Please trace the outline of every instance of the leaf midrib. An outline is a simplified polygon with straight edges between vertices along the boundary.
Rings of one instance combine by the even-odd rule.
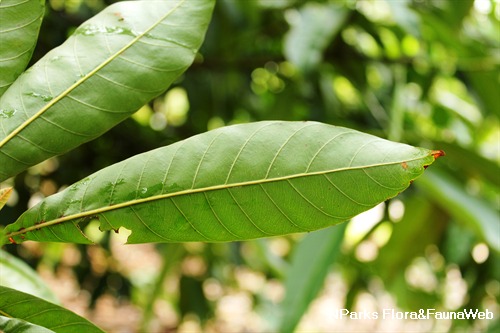
[[[82,218],[95,216],[102,213],[153,201],[190,194],[203,193],[210,191],[262,184],[318,175],[322,175],[346,171],[369,169],[370,168],[396,165],[405,162],[407,163],[428,157],[426,154],[412,159],[367,165],[351,167],[345,167],[332,170],[327,170],[304,173],[299,173],[280,177],[255,180],[226,184],[217,185],[200,188],[183,190],[178,192],[161,194],[145,198],[131,200],[116,204],[62,217],[27,227],[20,231],[11,232],[5,236],[11,237],[27,233],[31,231],[58,224],[64,222]]]
[[[27,119],[8,135],[0,141],[0,149],[33,122],[48,110],[71,92],[93,76],[108,64],[132,46],[139,40],[155,28],[173,12],[179,8],[186,0],[179,0],[178,4],[174,7],[142,33],[140,33],[118,51],[113,54],[99,65],[57,96],[50,101],[42,108]]]

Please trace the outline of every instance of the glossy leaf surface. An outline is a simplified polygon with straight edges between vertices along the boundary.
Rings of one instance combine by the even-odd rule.
[[[90,333],[97,332],[104,332],[85,319],[79,316],[74,313],[59,306],[20,291],[2,286],[0,286],[0,315],[7,317],[13,318],[46,328],[51,331],[59,333],[82,332]],[[11,325],[14,323],[7,321],[1,321],[0,325]],[[22,329],[27,329],[32,325],[22,325]],[[25,332],[21,329],[20,332]]]
[[[136,111],[147,102],[162,92],[183,72],[190,66],[203,39],[211,15],[213,1],[178,1],[140,1],[120,2],[108,7],[99,14],[82,24],[64,44],[50,52],[22,75],[18,79],[0,99],[0,182],[48,158],[65,152],[100,135]]]
[[[90,243],[78,225],[82,222],[95,218],[100,220],[102,230],[117,230],[122,226],[132,231],[128,243],[190,241],[233,241],[315,230],[342,222],[396,195],[408,187],[440,153],[385,140],[349,129],[312,122],[280,122],[276,121],[236,125],[214,130],[162,148],[141,154],[106,168],[46,199],[22,215],[17,222],[6,227],[6,238],[18,242],[28,240]]]
[[[44,12],[45,0],[36,1],[14,0],[4,0],[0,2],[0,66],[1,70],[0,81],[0,97],[24,70],[30,60],[37,41],[38,33],[41,25]],[[0,119],[4,109],[0,108]]]

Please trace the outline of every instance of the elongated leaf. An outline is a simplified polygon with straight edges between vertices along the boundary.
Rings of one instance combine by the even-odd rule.
[[[80,222],[93,218],[100,219],[102,230],[117,230],[122,226],[132,231],[128,243],[186,241],[226,241],[241,240],[315,230],[342,222],[401,192],[441,153],[392,142],[352,130],[313,122],[261,122],[231,126],[208,132],[169,146],[141,154],[102,170],[48,198],[22,215],[17,222],[5,228],[6,236],[17,242],[27,239],[33,240],[90,243],[79,227]]]
[[[0,285],[16,289],[44,299],[53,303],[58,303],[56,296],[54,294],[43,281],[37,273],[23,261],[17,258],[5,251],[0,250]]]
[[[0,99],[0,181],[4,180],[45,159],[65,152],[100,135],[136,111],[149,100],[163,92],[192,62],[205,34],[214,2],[209,0],[203,1],[174,0],[170,1],[142,1],[120,2],[111,6],[79,27],[63,45],[51,51],[18,79]]]
[[[34,0],[30,1],[22,0],[4,0],[0,2],[0,66],[1,70],[0,81],[0,97],[7,89],[24,70],[30,60],[37,41],[38,32],[41,25],[44,12],[45,0]],[[3,111],[0,107],[0,118]]]
[[[38,298],[11,288],[0,286],[0,314],[6,317],[19,319],[35,325],[41,326],[57,333],[63,333],[84,332],[88,333],[97,332],[104,332],[90,322],[74,313],[59,306]]]
[[[292,262],[286,276],[285,285],[286,295],[281,305],[281,315],[278,332],[293,332],[302,317],[323,286],[326,276],[331,265],[339,255],[345,229],[345,225],[341,225],[337,227],[324,230],[309,234],[299,243],[292,256]]]

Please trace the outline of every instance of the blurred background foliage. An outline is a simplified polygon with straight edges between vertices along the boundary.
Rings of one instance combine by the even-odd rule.
[[[282,120],[314,120],[355,129],[413,145],[445,150],[448,156],[440,159],[404,193],[343,225],[309,234],[236,243],[212,244],[196,243],[122,246],[127,234],[99,235],[99,246],[27,243],[6,249],[36,269],[64,304],[112,332],[195,332],[257,332],[303,330],[323,332],[376,330],[383,331],[496,331],[500,325],[498,320],[347,320],[334,317],[338,309],[381,312],[385,308],[416,311],[430,307],[442,312],[465,309],[488,309],[500,317],[500,190],[500,2],[484,0],[364,0],[309,1],[289,0],[219,0],[204,44],[193,66],[164,94],[100,138],[65,155],[45,161],[3,185],[15,185],[15,192],[2,214],[2,223],[10,223],[32,204],[99,169],[133,155],[225,125],[271,119]],[[76,27],[114,1],[94,0],[49,0],[33,62],[64,41]]]

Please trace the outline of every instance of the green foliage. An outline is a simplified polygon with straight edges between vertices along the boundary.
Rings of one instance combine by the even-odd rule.
[[[2,21],[2,28],[0,34],[0,51],[2,63],[2,74],[0,77],[0,97],[25,69],[29,62],[36,44],[38,34],[43,17],[45,1],[32,1],[12,0],[10,1],[4,1],[0,6],[0,18]]]
[[[342,222],[400,193],[436,159],[431,151],[395,143],[355,131],[313,122],[259,122],[251,124],[235,125],[211,131],[169,146],[138,155],[102,170],[44,200],[21,216],[17,222],[6,227],[4,240],[19,243],[25,240],[92,243],[83,233],[79,224],[89,219],[100,220],[100,230],[119,230],[122,226],[133,232],[127,243],[191,241],[226,241],[245,240],[314,230]]]
[[[409,327],[437,331],[497,331],[500,320],[432,320],[423,322],[331,320],[331,314],[339,308],[358,310],[394,307],[410,312],[429,307],[451,312],[465,308],[498,310],[500,270],[499,171],[498,45],[499,3],[481,0],[447,1],[218,1],[210,20],[211,1],[159,1],[109,6],[105,0],[49,1],[34,52],[44,1],[0,1],[0,93],[0,134],[1,224],[15,222],[1,240],[22,241],[21,222],[31,225],[43,219],[67,223],[43,228],[50,239],[82,229],[81,240],[94,239],[98,246],[31,242],[3,247],[21,260],[0,250],[0,285],[12,286],[14,277],[20,290],[48,299],[54,296],[38,283],[37,271],[57,289],[64,305],[77,301],[60,292],[69,284],[81,289],[79,305],[88,310],[85,315],[108,331],[269,331],[279,327],[285,331],[342,331],[405,330]],[[97,230],[125,226],[132,231],[129,242],[148,233],[137,231],[137,219],[129,220],[129,207],[89,215],[84,212],[107,208],[106,197],[91,191],[83,196],[93,202],[81,211],[68,197],[74,187],[106,190],[106,184],[120,178],[115,163],[160,146],[166,161],[184,161],[176,170],[184,182],[183,192],[192,190],[200,178],[193,176],[205,149],[217,133],[239,132],[268,124],[295,127],[305,120],[337,125],[427,149],[443,149],[448,154],[416,180],[405,192],[392,199],[399,189],[373,199],[364,182],[341,189],[350,196],[360,194],[364,202],[379,206],[350,220],[348,224],[314,232],[242,242],[115,245],[126,240],[123,232],[106,234]],[[269,198],[259,187],[276,185],[278,195],[272,200],[288,203],[294,194],[280,184],[264,183],[262,163],[276,155],[260,153],[267,146],[280,148],[284,138],[276,131],[261,137],[260,147],[244,153],[247,170],[239,175],[257,175],[258,186],[227,189],[249,211],[261,218],[268,212]],[[135,182],[114,185],[124,204],[147,195],[157,173],[145,160],[134,162]],[[324,181],[342,173],[321,171],[318,177],[303,176],[308,200],[334,210],[318,189],[342,184]],[[189,206],[197,199],[212,195],[221,200],[222,190],[176,195],[173,202],[182,204],[182,211],[204,217],[208,206]],[[45,325],[1,314],[0,323],[2,330],[41,331]],[[289,155],[280,167],[291,170],[315,151],[305,149]],[[257,225],[270,233],[299,231],[265,222]],[[202,180],[223,184],[228,174],[217,170]],[[233,155],[219,154],[213,168],[231,165]],[[302,208],[306,199],[286,206],[305,215],[318,212]],[[401,156],[390,175],[403,174],[407,156]],[[110,225],[90,218],[99,215],[114,215],[120,217]],[[425,156],[415,168],[432,163],[432,150],[418,149]],[[104,319],[98,316],[112,297],[114,313]],[[304,219],[318,227],[329,223],[314,215]],[[69,184],[101,174],[103,182]],[[170,16],[162,10],[143,12],[142,7],[175,8]],[[183,141],[191,148],[172,157],[171,148],[181,147]],[[8,297],[38,299],[12,290]],[[303,139],[317,145],[320,132]],[[236,150],[244,145],[236,139],[227,143]],[[147,212],[148,226],[161,224]],[[162,198],[160,214],[172,199]],[[223,225],[210,223],[217,235]],[[35,65],[19,77],[29,61]],[[397,185],[403,190],[413,176]],[[130,303],[137,306],[133,316],[128,311]],[[204,27],[210,23],[203,45]],[[193,231],[182,217],[179,222]],[[321,164],[327,168],[336,158]],[[298,178],[289,178],[296,188]],[[172,70],[159,73],[151,68]],[[368,149],[373,156],[386,157]],[[154,150],[141,156],[155,156]],[[356,145],[342,147],[355,151]],[[154,207],[150,200],[143,207]]]
[[[160,1],[143,3],[131,2],[122,2],[109,7],[80,26],[64,44],[49,52],[33,66],[16,80],[14,84],[1,97],[1,123],[0,148],[3,152],[0,157],[0,182],[48,158],[65,152],[99,136],[135,112],[147,102],[161,93],[192,63],[206,31],[213,2],[207,1],[194,6],[185,1]],[[11,16],[22,27],[22,21],[15,16]],[[49,132],[51,140],[45,139]]]

